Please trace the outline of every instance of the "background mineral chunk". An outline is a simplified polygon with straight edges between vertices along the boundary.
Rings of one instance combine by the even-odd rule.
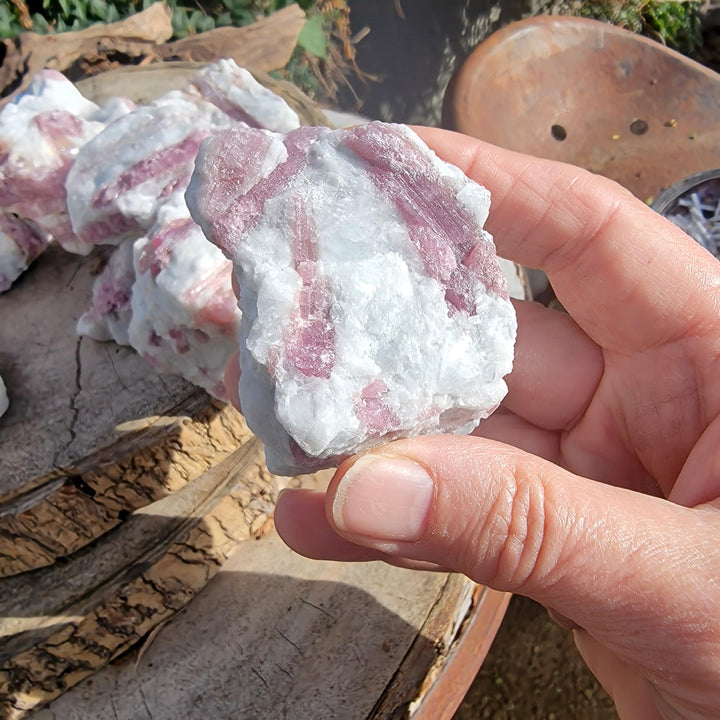
[[[179,374],[221,400],[228,399],[224,384],[225,367],[237,347],[240,315],[231,285],[232,265],[219,249],[207,241],[200,228],[191,218],[183,199],[180,195],[175,202],[164,205],[153,230],[134,244],[134,269],[136,278],[132,290],[129,343],[160,372]]]
[[[135,272],[133,264],[133,240],[127,240],[114,250],[107,263],[94,282],[90,307],[79,319],[77,325],[77,333],[99,341],[113,340],[120,345],[130,346],[128,331],[132,312],[131,305],[132,288],[135,281]]]
[[[12,283],[48,245],[54,238],[63,243],[73,237],[67,213],[65,179],[79,149],[101,131],[107,123],[132,109],[129,102],[120,99],[102,108],[87,99],[60,73],[45,69],[35,77],[27,90],[1,110],[0,118],[0,292],[8,289]]]

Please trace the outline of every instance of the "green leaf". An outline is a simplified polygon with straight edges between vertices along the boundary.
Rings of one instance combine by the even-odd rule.
[[[322,17],[319,15],[314,15],[306,20],[300,33],[297,40],[297,44],[303,49],[309,53],[321,58],[325,58],[327,54],[327,44]]]
[[[205,15],[195,22],[195,28],[197,32],[207,32],[215,28],[215,21],[211,16]]]

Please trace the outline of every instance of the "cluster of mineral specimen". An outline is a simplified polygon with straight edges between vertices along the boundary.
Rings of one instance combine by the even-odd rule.
[[[503,378],[512,368],[516,321],[492,238],[483,228],[489,209],[490,193],[435,156],[408,127],[375,123],[342,129],[302,128],[291,108],[231,61],[223,60],[197,72],[186,86],[138,108],[120,98],[99,109],[57,73],[43,72],[27,93],[0,113],[0,291],[6,288],[51,240],[85,256],[97,245],[116,246],[94,285],[91,306],[78,322],[79,333],[132,346],[160,372],[178,373],[222,400],[228,396],[222,380],[226,364],[239,345],[242,374],[238,393],[249,425],[265,444],[268,467],[275,473],[294,474],[337,464],[343,458],[394,438],[428,433],[469,432],[499,405],[507,389]],[[239,307],[231,287],[233,271],[239,287]]]
[[[34,78],[28,89],[0,111],[0,292],[7,290],[17,278],[48,245],[54,239],[62,242],[73,237],[67,214],[65,182],[79,149],[118,117],[135,108],[130,102],[118,99],[101,108],[87,99],[60,73],[45,69]]]
[[[209,243],[189,215],[184,198],[199,145],[205,138],[231,126],[252,124],[282,131],[299,127],[299,118],[283,100],[259,84],[249,72],[227,59],[197,71],[184,90],[170,92],[114,122],[81,149],[67,177],[67,200],[74,236],[62,243],[65,248],[85,255],[96,245],[120,245],[95,283],[90,309],[79,320],[78,331],[96,339],[111,339],[132,346],[160,372],[180,374],[222,400],[227,398],[223,382],[224,368],[235,348],[240,316],[231,286],[231,264],[216,247]]]
[[[194,223],[184,202],[177,198],[175,202],[164,205],[158,214],[157,223],[150,233],[136,242],[133,249],[136,278],[132,290],[132,309],[129,331],[130,344],[159,371],[177,373],[221,399],[227,399],[223,378],[228,360],[237,349],[240,315],[232,288],[232,264],[218,248],[208,242],[198,225]]]
[[[395,437],[440,432],[468,432],[497,407],[507,390],[503,378],[512,368],[516,321],[492,239],[483,228],[490,205],[489,191],[472,182],[456,168],[439,160],[407,127],[374,123],[345,130],[303,128],[284,135],[238,126],[204,141],[187,195],[193,217],[233,262],[240,290],[241,323],[239,396],[248,424],[265,444],[267,464],[273,473],[290,474],[333,465],[346,456]]]

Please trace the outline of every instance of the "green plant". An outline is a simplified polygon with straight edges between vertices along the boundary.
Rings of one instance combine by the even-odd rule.
[[[141,11],[155,0],[28,0],[0,0],[0,37],[11,37],[25,30],[41,33],[49,33],[80,29],[98,22],[113,22]],[[166,0],[171,9],[174,37],[178,38],[226,25],[243,26],[286,6],[293,4],[293,0],[194,0],[192,4],[178,0]],[[314,6],[316,0],[298,0],[298,5],[307,11]]]
[[[701,4],[700,0],[590,0],[581,4],[576,14],[611,23],[635,32],[647,35],[683,53],[694,56],[702,45],[701,18],[700,12]]]
[[[702,26],[700,12],[701,2],[697,1],[675,2],[651,2],[644,8],[643,19],[648,29],[655,32],[664,43],[687,54],[693,55],[702,47]]]

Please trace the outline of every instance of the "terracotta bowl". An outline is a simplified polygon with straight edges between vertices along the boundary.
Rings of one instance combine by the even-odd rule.
[[[720,75],[652,40],[598,21],[569,17],[545,16],[512,23],[488,38],[468,58],[455,75],[445,95],[443,126],[515,150],[572,163],[616,180],[644,200],[650,200],[663,189],[693,173],[720,166]]]

